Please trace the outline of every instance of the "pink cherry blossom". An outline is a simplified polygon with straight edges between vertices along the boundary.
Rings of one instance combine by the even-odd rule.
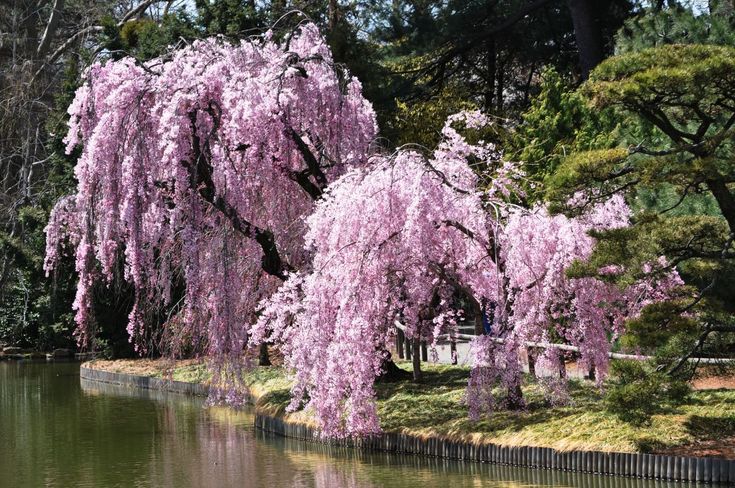
[[[569,278],[565,272],[574,260],[589,258],[595,242],[589,231],[626,226],[631,212],[619,196],[575,219],[550,215],[542,206],[528,211],[509,204],[520,191],[522,172],[491,143],[464,137],[465,131],[479,131],[491,122],[478,111],[451,115],[442,132],[443,140],[431,155],[404,147],[392,154],[380,154],[371,147],[377,132],[374,110],[361,94],[361,84],[334,65],[328,46],[313,25],[307,24],[280,44],[270,35],[232,45],[220,39],[201,40],[164,58],[142,64],[128,58],[92,65],[71,106],[67,150],[83,145],[76,168],[77,192],[56,205],[47,228],[46,271],[54,269],[66,239],[75,249],[79,280],[75,304],[79,343],[88,344],[94,333],[92,290],[96,283],[111,283],[118,272],[136,290],[127,330],[141,353],[157,330],[153,316],[167,316],[160,335],[160,348],[174,356],[199,351],[213,360],[215,379],[229,402],[239,403],[244,351],[263,342],[279,344],[294,380],[291,408],[309,408],[325,436],[357,436],[380,432],[373,385],[384,364],[396,320],[406,325],[407,336],[434,344],[444,334],[455,335],[467,311],[458,306],[461,300],[477,315],[483,307],[492,320],[492,334],[478,337],[473,344],[474,362],[466,395],[472,417],[487,415],[506,401],[494,393],[502,385],[515,405],[522,378],[521,355],[525,342],[562,342],[579,347],[581,364],[595,367],[601,380],[606,375],[611,341],[621,333],[626,319],[639,313],[644,305],[663,299],[680,281],[676,274],[651,274],[625,289],[594,278]],[[564,401],[563,382],[547,381],[553,401]],[[558,366],[559,354],[552,347],[538,361]]]
[[[217,360],[217,372],[226,383],[236,378],[243,350],[249,345],[248,326],[255,320],[256,306],[275,291],[289,273],[302,267],[311,259],[304,247],[305,219],[328,184],[348,169],[364,165],[376,133],[375,113],[361,93],[360,83],[333,64],[330,50],[314,25],[306,24],[283,44],[272,41],[270,35],[233,46],[218,38],[199,41],[166,57],[141,64],[129,58],[92,65],[69,110],[70,124],[66,150],[84,145],[74,173],[78,181],[77,194],[58,203],[48,227],[47,272],[55,266],[63,234],[69,236],[76,247],[76,265],[79,281],[75,305],[80,344],[87,344],[93,332],[91,289],[96,281],[110,282],[121,261],[124,278],[134,286],[136,296],[127,327],[132,339],[141,349],[151,313],[161,310],[171,315],[164,327],[163,348],[174,354],[194,348]]]

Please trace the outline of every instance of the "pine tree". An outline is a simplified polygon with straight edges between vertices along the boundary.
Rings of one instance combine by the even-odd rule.
[[[595,70],[581,92],[596,109],[613,109],[637,122],[639,128],[632,134],[640,137],[635,144],[580,152],[565,159],[558,170],[549,180],[548,194],[558,208],[573,213],[617,193],[624,193],[634,202],[656,191],[669,196],[671,205],[657,205],[640,211],[631,227],[597,234],[600,241],[589,262],[577,264],[575,275],[592,275],[607,265],[622,266],[628,271],[615,276],[617,283],[629,282],[646,269],[677,266],[693,290],[678,299],[649,309],[637,320],[631,323],[631,339],[638,345],[657,351],[659,358],[658,368],[675,377],[692,373],[687,360],[691,357],[719,354],[731,343],[735,325],[732,315],[735,299],[732,276],[735,269],[735,197],[732,186],[735,176],[733,137],[735,132],[735,48],[698,45],[666,45],[609,58]],[[697,212],[696,201],[710,201],[714,213]],[[660,254],[669,257],[667,262],[656,262]],[[688,312],[681,317],[675,312]]]

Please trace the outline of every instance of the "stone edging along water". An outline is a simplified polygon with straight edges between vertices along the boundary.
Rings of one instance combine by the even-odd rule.
[[[142,389],[159,390],[196,396],[208,396],[209,390],[207,385],[183,382],[151,377],[112,372],[90,368],[83,365],[80,368],[80,378],[85,380],[111,384]]]
[[[550,469],[586,473],[664,480],[715,483],[735,486],[735,460],[676,456],[636,453],[620,453],[589,451],[558,451],[552,448],[505,446],[490,444],[476,444],[433,437],[426,438],[391,432],[362,439],[322,440],[314,429],[307,425],[255,412],[255,428],[281,436],[312,442],[326,442],[336,445],[371,450],[431,456],[443,458],[542,469]],[[82,366],[79,373],[82,379],[136,388],[160,390],[199,396],[207,396],[209,386],[163,379],[97,370]]]

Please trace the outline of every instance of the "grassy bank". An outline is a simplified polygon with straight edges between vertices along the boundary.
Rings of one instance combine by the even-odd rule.
[[[577,449],[628,452],[653,452],[690,455],[713,455],[735,458],[735,390],[694,391],[688,402],[654,417],[650,425],[636,428],[604,412],[601,393],[589,384],[577,382],[571,384],[572,402],[569,406],[551,408],[545,405],[540,389],[533,383],[523,388],[529,406],[522,412],[498,412],[488,419],[477,422],[469,421],[466,405],[462,402],[469,372],[467,368],[450,366],[428,365],[425,369],[425,381],[421,384],[406,382],[377,385],[378,407],[382,426],[385,431],[396,431],[422,436],[441,436],[474,442],[549,447],[561,450]],[[192,361],[178,362],[137,360],[127,361],[98,361],[92,363],[93,367],[118,372],[172,378],[179,381],[206,382],[209,377],[205,365]],[[256,407],[266,412],[282,414],[289,400],[289,381],[280,367],[257,368],[247,374],[245,380],[256,397]],[[301,412],[291,417],[308,422],[308,413]],[[401,368],[410,369],[410,364],[402,363]]]

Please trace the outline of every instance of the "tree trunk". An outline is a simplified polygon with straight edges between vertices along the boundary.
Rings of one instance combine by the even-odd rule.
[[[65,6],[65,0],[55,0],[50,17],[40,42],[37,48],[36,53],[37,58],[41,58],[47,54],[57,30],[60,18]]]
[[[508,388],[508,408],[511,410],[518,410],[524,407],[525,403],[523,399],[523,395],[520,383]]]
[[[560,360],[559,369],[559,374],[560,378],[565,379],[567,376],[566,368],[566,364],[564,359],[563,356]]]
[[[596,380],[596,369],[594,365],[591,365],[588,371],[587,378],[587,379],[592,380]]]
[[[428,362],[428,350],[427,345],[425,341],[421,341],[421,360],[425,362]]]
[[[407,360],[411,360],[412,358],[412,353],[411,355],[412,349],[412,344],[410,340],[404,336],[405,352],[405,359]]]
[[[328,0],[328,28],[329,32],[333,32],[337,25],[339,12],[338,11],[338,4],[337,0]]]
[[[528,364],[529,374],[533,376],[536,376],[536,371],[535,367],[536,361],[536,354],[534,348],[527,348],[527,352]]]
[[[404,26],[402,18],[401,9],[401,0],[392,0],[391,7],[391,11],[390,15],[388,19],[388,23],[390,26],[390,30],[391,36],[395,39],[400,39],[404,34]]]
[[[495,82],[496,86],[496,95],[495,99],[496,109],[498,114],[502,114],[503,107],[504,101],[504,67],[502,63],[497,66],[496,78]]]
[[[259,355],[258,366],[271,366],[271,362],[269,356],[268,344],[264,342],[259,345]]]
[[[489,37],[485,42],[486,70],[486,84],[484,98],[484,110],[489,113],[492,112],[495,92],[496,72],[497,56],[495,44],[495,40],[493,37]]]
[[[419,337],[414,337],[412,340],[413,349],[412,353],[413,371],[413,378],[414,382],[420,382],[422,379],[422,374],[420,360],[420,354],[421,342]]]
[[[457,350],[456,341],[452,340],[450,343],[451,365],[456,365],[458,364],[457,355]]]
[[[398,330],[396,336],[396,349],[399,359],[404,359],[405,356],[404,351],[405,336],[403,332],[404,331]]]
[[[597,18],[600,8],[600,3],[605,4],[599,0],[568,0],[568,5],[572,18],[577,46],[579,51],[579,63],[583,80],[587,79],[591,70],[601,62],[604,58],[604,44],[601,29]]]
[[[484,334],[483,313],[481,309],[477,309],[479,310],[475,310],[474,325],[474,334],[479,336]]]
[[[412,376],[409,372],[398,367],[392,359],[391,354],[386,352],[381,369],[381,374],[375,380],[379,382],[395,382],[407,380]]]
[[[706,184],[708,188],[713,195],[721,211],[723,216],[726,220],[730,229],[731,234],[735,234],[735,199],[725,183],[725,178],[718,174],[717,173],[714,178],[707,179]]]

